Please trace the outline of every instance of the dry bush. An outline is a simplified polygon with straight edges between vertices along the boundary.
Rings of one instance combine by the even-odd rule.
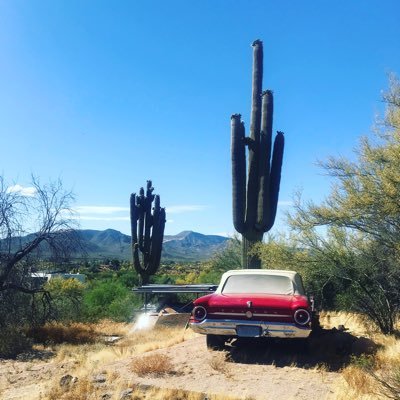
[[[97,323],[92,325],[94,330],[100,334],[102,335],[109,336],[126,336],[129,332],[131,328],[131,324],[120,322],[116,322],[111,320],[105,319],[106,320],[102,320]]]
[[[100,337],[99,333],[95,331],[94,327],[90,324],[76,323],[67,324],[57,323],[49,323],[42,326],[28,330],[27,335],[32,338],[37,342],[47,344],[56,344],[67,343],[77,345],[92,343],[95,343]]]
[[[69,384],[70,385],[60,386],[59,382],[55,382],[55,383],[48,393],[41,399],[46,400],[92,400],[99,399],[101,395],[104,391],[104,388],[100,388],[95,386],[89,376],[86,376],[79,378],[77,382]]]
[[[215,352],[217,353],[213,353],[212,357],[209,362],[210,367],[214,370],[227,376],[229,376],[230,369],[226,361],[227,357],[227,353],[225,352]]]
[[[152,354],[150,355],[144,356],[133,360],[131,364],[131,370],[139,376],[154,375],[158,376],[167,374],[174,373],[173,365],[169,356],[162,354]]]
[[[373,356],[363,356],[354,359],[351,365],[342,370],[342,375],[344,382],[338,389],[338,399],[342,400],[350,398],[355,400],[378,399],[391,399],[400,400],[400,340],[393,336],[386,336],[376,333],[373,339],[383,347]]]
[[[322,311],[320,314],[320,322],[323,328],[328,329],[336,328],[340,325],[344,325],[346,329],[347,329],[354,334],[359,335],[370,335],[376,329],[366,318],[359,314],[346,312],[342,311],[337,312],[333,311]]]
[[[363,369],[356,366],[349,366],[343,370],[342,375],[346,382],[352,389],[356,389],[360,395],[364,395],[372,392],[372,389],[374,385],[373,381],[369,375],[365,373]]]
[[[103,336],[126,336],[129,332],[129,324],[116,322],[108,320],[103,320],[97,323],[69,323],[67,324],[58,322],[48,323],[43,326],[34,328],[28,330],[27,335],[39,343],[50,344],[57,344],[66,343],[78,345],[98,342]]]

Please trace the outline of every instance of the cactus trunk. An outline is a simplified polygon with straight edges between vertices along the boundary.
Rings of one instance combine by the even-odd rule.
[[[133,193],[130,198],[130,209],[132,248],[132,255],[134,267],[140,276],[141,280],[141,284],[148,284],[151,276],[155,274],[160,264],[164,231],[166,219],[165,209],[160,207],[160,199],[158,195],[152,195],[153,189],[151,181],[147,181],[147,185],[146,196],[143,188],[140,189],[139,196]],[[152,214],[152,204],[154,200],[154,209]]]
[[[258,243],[262,241],[263,236],[263,232],[250,232],[242,235],[242,267],[246,269],[261,269],[261,261],[258,256],[254,252],[254,246]]]
[[[273,93],[269,90],[262,92],[263,64],[263,47],[261,41],[256,40],[253,44],[252,106],[250,130],[250,137],[245,137],[245,129],[239,113],[231,116],[231,140],[233,219],[235,229],[242,234],[242,260],[243,268],[261,268],[261,262],[253,250],[255,244],[262,241],[264,233],[272,228],[276,216],[284,148],[284,137],[282,132],[278,132],[274,142],[271,161],[273,110]],[[246,176],[246,145],[248,149],[248,172]]]

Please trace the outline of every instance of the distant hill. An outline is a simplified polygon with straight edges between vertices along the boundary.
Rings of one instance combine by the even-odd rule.
[[[229,238],[215,235],[206,235],[190,231],[184,231],[176,235],[167,235],[164,237],[162,257],[163,260],[190,261],[195,261],[206,260],[210,258],[217,252],[223,249],[229,240]],[[104,231],[86,230],[77,231],[79,234],[89,258],[101,258],[106,257],[110,258],[131,259],[131,237],[113,229],[108,229]]]
[[[210,259],[215,253],[223,249],[227,244],[230,239],[225,237],[214,235],[206,235],[190,231],[184,231],[176,235],[166,235],[164,239],[162,256],[162,260],[187,261],[198,261]],[[93,230],[78,230],[74,232],[79,236],[84,251],[89,259],[115,258],[125,260],[131,260],[131,237],[113,229],[108,229],[103,231]],[[19,242],[23,243],[30,239],[31,235],[15,239],[15,245]],[[44,247],[42,254],[46,254],[46,250]]]
[[[164,239],[163,248],[162,259],[195,260],[204,260],[209,259],[217,252],[222,250],[227,244],[229,238],[216,235],[206,235],[191,231],[184,231],[176,235],[172,236],[165,235]]]

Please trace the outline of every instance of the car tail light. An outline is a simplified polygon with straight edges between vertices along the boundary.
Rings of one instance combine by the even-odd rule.
[[[193,310],[192,314],[193,314],[195,320],[201,321],[205,319],[207,315],[207,313],[206,309],[202,306],[196,306]]]
[[[311,318],[310,314],[307,310],[303,309],[299,309],[295,311],[294,315],[294,319],[297,324],[301,325],[305,325],[309,322]]]

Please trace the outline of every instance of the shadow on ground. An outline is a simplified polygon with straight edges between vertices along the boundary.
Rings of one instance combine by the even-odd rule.
[[[347,332],[334,329],[322,329],[312,334],[308,340],[284,339],[266,339],[262,338],[255,340],[250,340],[238,339],[226,348],[229,352],[227,357],[230,362],[236,363],[255,364],[274,365],[278,367],[295,366],[308,369],[323,366],[329,371],[338,371],[349,363],[353,356],[360,356],[363,354],[374,354],[378,347],[373,341],[367,338],[354,336]]]
[[[55,352],[46,350],[38,350],[32,349],[32,350],[20,354],[15,357],[16,360],[24,362],[29,362],[39,360],[45,361],[50,359],[54,357],[56,355]]]

